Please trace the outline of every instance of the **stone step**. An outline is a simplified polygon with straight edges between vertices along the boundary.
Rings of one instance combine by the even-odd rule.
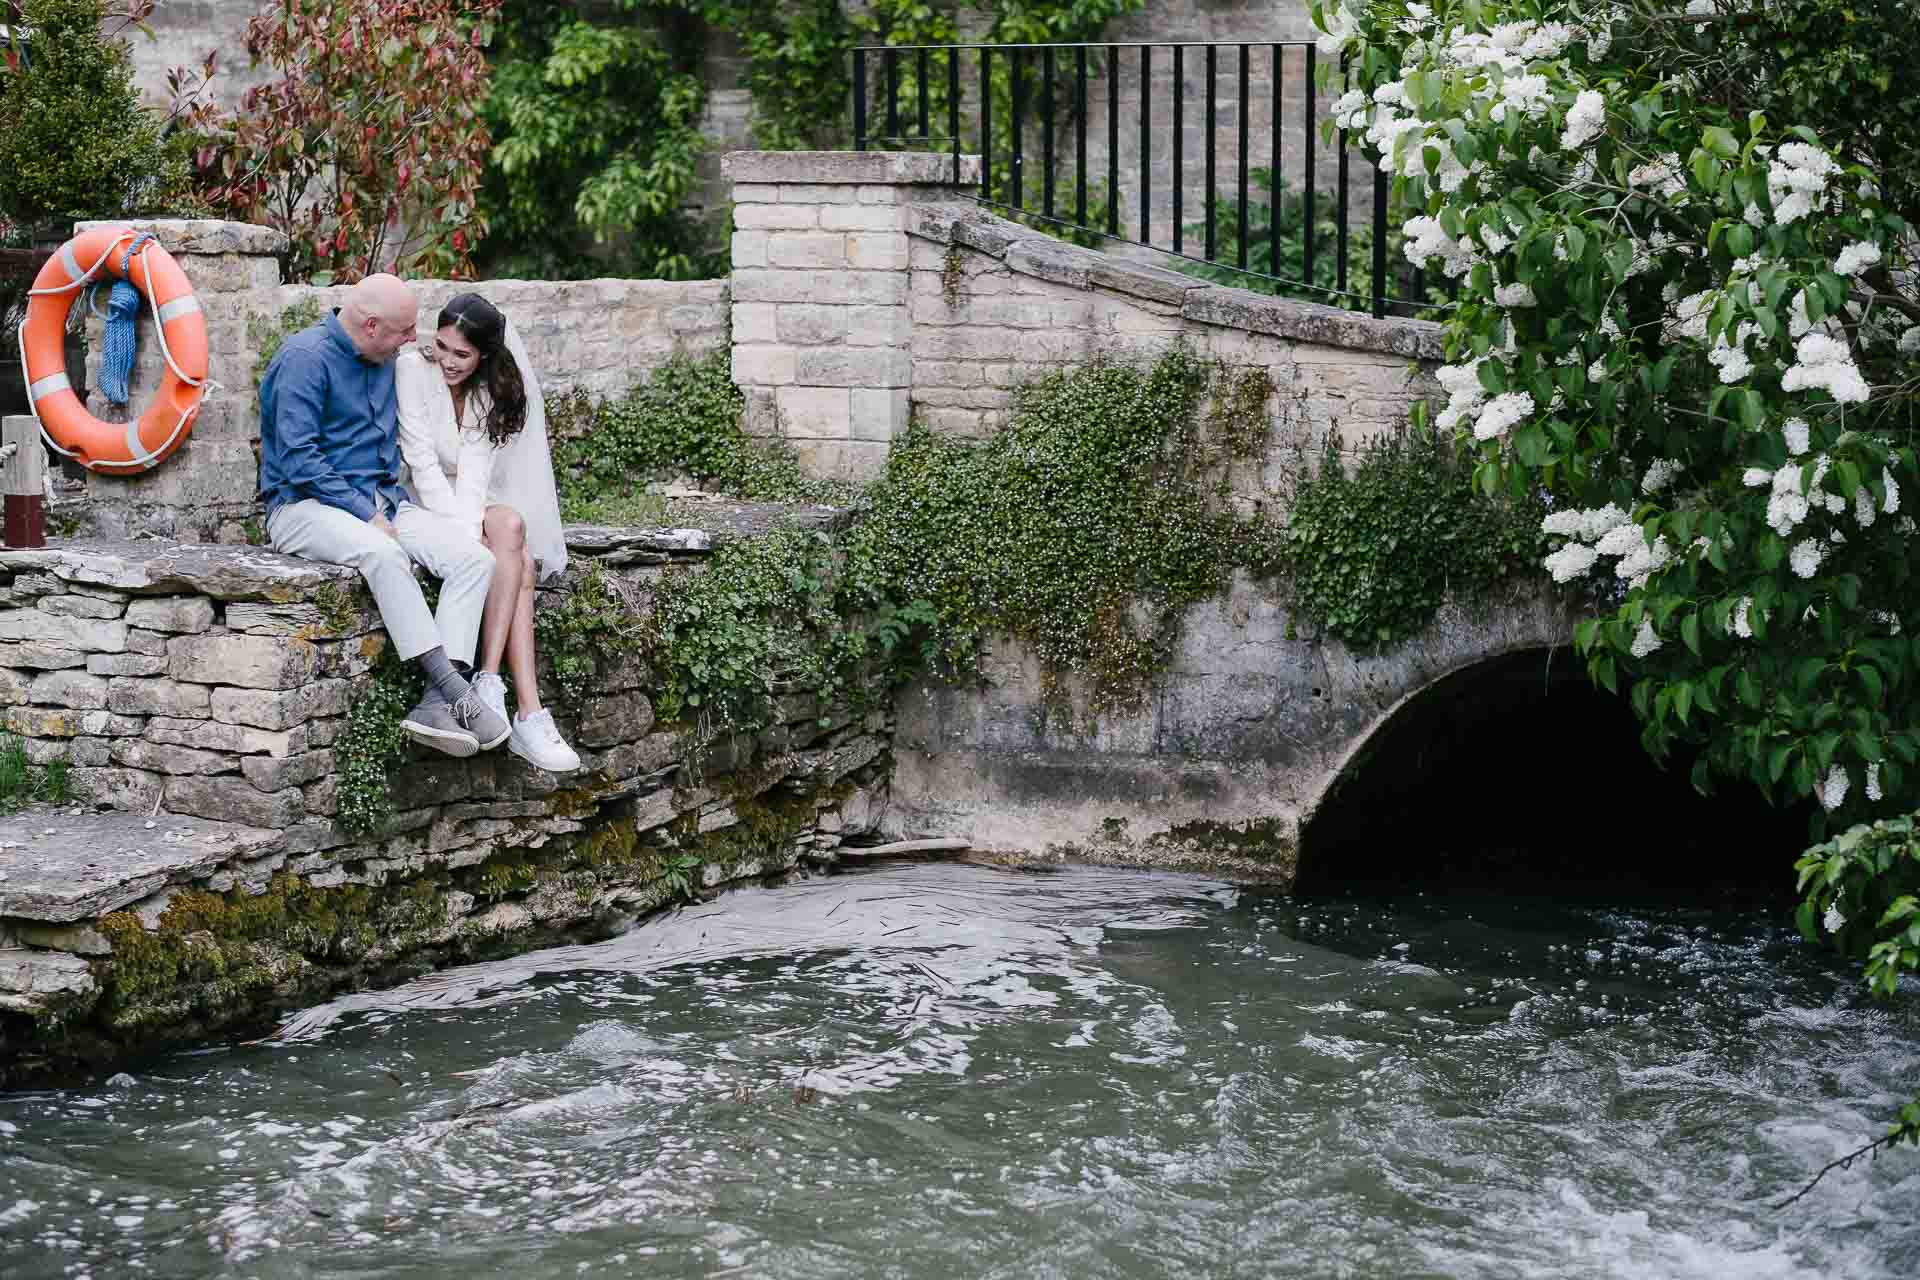
[[[92,919],[138,901],[171,883],[203,878],[224,864],[260,856],[277,848],[285,837],[278,831],[175,814],[146,815],[113,811],[97,812],[35,807],[0,819],[0,918],[44,924],[63,924]]]

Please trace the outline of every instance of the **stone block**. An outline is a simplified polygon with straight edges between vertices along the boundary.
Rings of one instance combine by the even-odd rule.
[[[851,394],[850,407],[851,439],[867,441],[889,441],[906,433],[911,413],[911,392],[903,388],[854,388]]]
[[[151,742],[233,754],[265,754],[277,757],[284,757],[305,751],[309,745],[307,725],[280,732],[212,721],[156,716],[148,721],[143,736]]]
[[[842,233],[795,231],[772,232],[768,246],[768,264],[774,268],[835,269],[847,267],[850,236]]]
[[[287,690],[262,690],[216,687],[211,692],[211,718],[222,723],[247,725],[272,730],[289,729],[315,716],[343,715],[347,711],[349,682],[345,680],[314,681],[302,688]]]
[[[844,255],[846,265],[852,269],[902,272],[908,269],[908,238],[901,232],[854,232],[847,235],[845,240]]]
[[[70,794],[77,800],[94,806],[139,813],[151,812],[161,796],[164,784],[162,776],[128,768],[70,768],[67,773],[67,783]]]
[[[654,721],[652,704],[644,694],[636,691],[588,699],[583,703],[580,721],[575,733],[576,745],[589,748],[600,748],[639,740],[648,733]]]
[[[44,598],[38,606],[47,613],[70,617],[100,619],[115,619],[121,617],[125,607],[122,603],[75,594]]]
[[[30,702],[32,677],[26,673],[7,668],[0,668],[0,706],[20,706]]]
[[[165,656],[168,636],[157,631],[132,629],[127,634],[126,652],[146,656]]]
[[[790,344],[811,345],[840,342],[846,337],[850,307],[826,304],[789,304],[776,308],[776,329],[779,341]]]
[[[797,352],[795,380],[805,387],[905,387],[911,385],[912,365],[911,353],[903,349],[890,347],[854,347],[837,345],[817,348],[802,348]]]
[[[776,310],[775,305],[764,303],[735,303],[731,310],[732,341],[737,344],[761,344],[777,341]],[[740,265],[736,253],[735,264]]]
[[[120,654],[97,654],[86,657],[86,668],[89,673],[99,676],[151,676],[163,673],[168,665],[163,655],[150,656],[130,653]]]
[[[139,738],[116,739],[109,748],[113,763],[153,773],[172,775],[201,775],[232,772],[237,764],[236,758],[228,754],[154,742]]]
[[[9,644],[0,644],[0,667],[48,670],[80,667],[88,665],[88,656],[79,650],[29,641]]]
[[[210,690],[206,685],[186,683],[164,678],[118,677],[110,682],[107,693],[107,704],[110,709],[125,714],[150,715],[186,719],[204,719],[211,714]]]
[[[821,270],[741,269],[732,273],[731,280],[734,301],[757,302],[820,302],[852,305],[867,304],[906,304],[911,282],[906,272],[854,272]]]
[[[302,792],[294,788],[264,794],[241,776],[221,777],[171,777],[165,782],[163,804],[167,811],[276,830],[284,828],[300,820],[305,814]]]
[[[735,267],[766,267],[768,263],[768,244],[770,233],[763,230],[735,230],[731,240],[731,264]]]
[[[784,386],[776,389],[776,402],[783,433],[788,439],[841,440],[849,438],[851,429],[851,392],[846,388]]]
[[[258,635],[290,636],[312,640],[358,636],[380,626],[378,614],[363,597],[343,607],[324,610],[312,604],[296,603],[234,602],[227,607],[224,621],[230,630]]]
[[[308,812],[313,815],[330,817],[337,812],[338,790],[338,775],[329,775],[304,787],[305,804]]]
[[[419,808],[465,799],[476,793],[473,769],[467,761],[436,754],[429,758],[414,760],[394,770],[389,779],[395,809]]]
[[[322,750],[281,758],[253,756],[240,761],[241,772],[255,787],[263,791],[278,791],[290,786],[301,786],[331,774],[334,768],[333,752]]]
[[[901,233],[906,225],[906,210],[901,206],[893,204],[857,204],[853,205],[827,206],[819,208],[818,224],[822,229],[857,232],[890,233]]]
[[[0,715],[0,724],[13,733],[28,737],[51,738],[69,738],[82,735],[109,736],[125,736],[141,733],[145,722],[139,718],[118,715],[106,710],[59,709],[13,706]]]
[[[890,445],[874,442],[822,439],[798,439],[793,442],[794,450],[808,474],[858,483],[865,483],[879,476],[884,470]]]
[[[0,993],[29,1000],[88,995],[97,989],[90,965],[85,957],[62,952],[13,948],[0,949]]]
[[[734,211],[734,224],[737,229],[750,230],[771,230],[814,229],[820,226],[820,208],[813,204],[781,202],[777,203],[757,203],[736,207]]]
[[[180,637],[168,643],[169,671],[176,680],[270,690],[297,690],[315,677],[318,665],[316,651],[310,642],[287,637],[230,634]]]
[[[853,346],[903,346],[911,340],[913,317],[907,308],[895,306],[857,306],[844,308],[846,341]]]
[[[72,708],[95,709],[107,707],[107,680],[82,671],[61,670],[44,673],[33,680],[28,698],[33,703]]]
[[[48,613],[40,609],[18,609],[0,610],[0,641],[26,641],[89,652],[118,653],[126,650],[128,626],[124,621],[72,617]]]
[[[792,347],[780,345],[761,346],[751,345],[737,345],[732,348],[731,360],[732,378],[738,384],[746,385],[777,386],[794,382],[797,354]]]

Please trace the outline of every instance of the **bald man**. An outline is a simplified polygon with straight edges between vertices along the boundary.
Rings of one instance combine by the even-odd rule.
[[[261,381],[261,475],[270,541],[281,552],[356,567],[369,585],[399,656],[418,663],[426,678],[427,693],[401,723],[413,738],[452,756],[468,756],[507,740],[512,727],[473,692],[456,662],[470,665],[496,557],[459,522],[414,505],[401,485],[393,358],[415,338],[417,300],[405,281],[378,273],[352,285],[341,308],[284,342]],[[416,562],[443,581],[437,611],[429,611],[413,571]]]

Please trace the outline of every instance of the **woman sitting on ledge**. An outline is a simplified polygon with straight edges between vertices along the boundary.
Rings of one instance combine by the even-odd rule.
[[[511,670],[518,713],[513,717],[509,749],[541,769],[562,773],[581,766],[540,701],[535,665],[533,604],[538,580],[562,572],[567,564],[546,429],[543,397],[523,345],[503,314],[475,292],[454,296],[439,313],[432,360],[417,347],[401,352],[395,363],[399,439],[418,505],[460,521],[494,553],[496,565],[483,616],[478,669],[471,688],[504,719],[505,687],[499,673],[504,654]]]

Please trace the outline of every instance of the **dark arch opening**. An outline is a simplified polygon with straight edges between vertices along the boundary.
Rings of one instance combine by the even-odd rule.
[[[1808,842],[1808,808],[1776,809],[1752,786],[1725,783],[1704,798],[1690,786],[1691,756],[1676,756],[1663,770],[1641,747],[1639,725],[1625,699],[1593,686],[1576,654],[1531,650],[1487,661],[1444,678],[1394,714],[1348,766],[1302,832],[1298,893],[1401,891],[1410,889],[1729,904],[1792,901],[1794,860]]]

